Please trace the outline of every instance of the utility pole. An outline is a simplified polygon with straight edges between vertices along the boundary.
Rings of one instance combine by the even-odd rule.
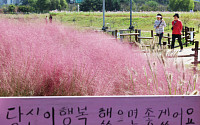
[[[80,10],[79,2],[77,6],[78,6],[78,13]]]
[[[108,28],[106,27],[105,26],[105,0],[103,0],[103,25],[102,30],[104,31]]]
[[[134,30],[134,26],[132,26],[132,0],[130,0],[130,25],[129,29],[132,30]]]

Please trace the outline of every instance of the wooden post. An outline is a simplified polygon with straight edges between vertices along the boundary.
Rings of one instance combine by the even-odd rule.
[[[194,37],[195,35],[194,28],[192,29],[193,33],[193,43],[192,43],[194,46]]]
[[[115,30],[115,37],[117,40],[117,34],[118,30]]]
[[[185,36],[184,31],[185,31],[184,26],[182,30],[182,35]]]
[[[195,41],[195,55],[194,53],[195,59],[195,63],[198,62],[198,53],[199,47],[198,49],[199,45],[199,41]]]
[[[171,47],[170,42],[170,34],[168,32],[168,46],[169,50],[171,48],[170,45]]]
[[[135,41],[138,42],[138,35],[135,35]],[[136,34],[138,32],[136,28],[135,31]]]
[[[153,30],[151,30],[151,37],[153,37]]]
[[[189,28],[187,27],[185,27],[185,38],[186,46],[187,48],[188,40],[188,32]]]
[[[140,38],[141,36],[141,29],[138,30],[139,36]],[[141,39],[138,39],[138,42],[141,43]]]
[[[167,42],[163,42],[163,49],[166,49]]]
[[[132,33],[132,29],[130,29],[130,33]],[[130,36],[130,43],[131,41],[131,34]]]
[[[194,67],[195,65],[194,69],[194,73],[196,73],[196,69],[198,64],[198,53],[199,47],[198,49],[199,45],[199,41],[195,41],[195,48],[194,61]]]
[[[112,32],[112,36],[116,35],[115,34],[115,31],[110,31]]]
[[[154,37],[153,30],[151,30],[151,37],[153,38]],[[154,39],[152,42],[153,46],[154,46]],[[154,48],[155,47],[153,47],[153,48]]]
[[[186,34],[189,28],[185,26],[185,35],[188,35]]]
[[[124,37],[120,35],[120,39],[122,42]],[[123,34],[123,30],[119,30],[120,34]]]

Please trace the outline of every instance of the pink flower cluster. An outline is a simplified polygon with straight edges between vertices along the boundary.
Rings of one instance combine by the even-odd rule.
[[[63,95],[69,96],[78,95],[142,95],[157,94],[161,95],[176,94],[186,94],[191,93],[194,89],[199,90],[199,85],[198,81],[191,72],[184,70],[182,66],[177,67],[174,65],[169,65],[163,58],[148,57],[137,48],[115,40],[110,36],[103,33],[99,33],[92,31],[81,31],[71,27],[58,24],[57,23],[49,24],[42,23],[38,21],[32,22],[22,21],[24,22],[2,19],[0,21],[0,88],[1,96],[12,96]]]

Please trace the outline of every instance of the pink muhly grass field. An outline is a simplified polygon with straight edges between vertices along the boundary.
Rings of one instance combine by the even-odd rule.
[[[198,75],[195,75],[186,69],[181,65],[173,65],[163,58],[155,54],[148,57],[137,48],[121,42],[112,39],[112,37],[105,34],[92,31],[79,31],[74,28],[55,23],[53,24],[47,24],[39,22],[24,22],[13,20],[1,19],[0,22],[0,96],[31,96],[54,95],[79,96],[92,95],[170,95],[168,94],[176,95],[188,94],[196,90],[200,90],[198,79]]]

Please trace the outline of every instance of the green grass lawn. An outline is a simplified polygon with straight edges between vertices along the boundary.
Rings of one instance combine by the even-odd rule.
[[[79,12],[81,13],[73,12],[70,12],[66,13],[50,13],[53,14],[55,19],[63,23],[71,24],[76,25],[82,27],[88,27],[92,29],[101,29],[103,24],[103,20],[102,16],[103,16],[102,12]],[[136,29],[140,29],[143,31],[149,31],[149,32],[142,32],[142,36],[150,37],[150,32],[150,30],[154,30],[153,26],[154,22],[156,19],[156,14],[159,12],[134,12],[133,15],[133,23]],[[130,24],[130,13],[128,12],[106,12],[105,17],[106,25],[109,29],[114,30],[124,29],[128,29]],[[195,28],[195,31],[198,31],[198,26],[200,23],[200,12],[188,13],[190,12],[180,12],[180,19],[183,23],[184,26],[193,27]],[[161,12],[165,21],[167,25],[165,29],[165,35],[167,35],[167,33],[171,33],[171,23],[173,19],[174,12]],[[195,37],[196,40],[200,40],[200,37],[198,32]],[[190,45],[189,47],[194,47]]]
[[[63,22],[74,23],[73,20],[74,19],[76,20],[75,23],[82,26],[90,26],[98,28],[101,28],[102,26],[102,15],[104,15],[100,12],[79,12],[81,13],[74,12],[71,12],[67,13],[51,13],[58,19]],[[109,23],[109,27],[111,24],[111,28],[114,29],[121,29],[128,28],[129,26],[129,22],[130,16],[128,12],[107,12],[105,16],[106,16],[106,23]],[[152,29],[155,19],[156,21],[156,16],[157,12],[136,12],[138,13],[133,13],[133,22],[135,23],[135,27],[140,29],[143,30],[148,30]],[[198,24],[200,24],[200,14],[199,12],[193,13],[186,12],[184,13],[180,13],[180,20],[182,20],[184,26],[185,24],[188,26],[197,28]],[[174,13],[172,12],[164,12],[160,14],[162,14],[164,19],[166,23],[170,25],[169,28],[167,25],[166,31],[170,31],[171,27],[171,21],[172,23]]]

